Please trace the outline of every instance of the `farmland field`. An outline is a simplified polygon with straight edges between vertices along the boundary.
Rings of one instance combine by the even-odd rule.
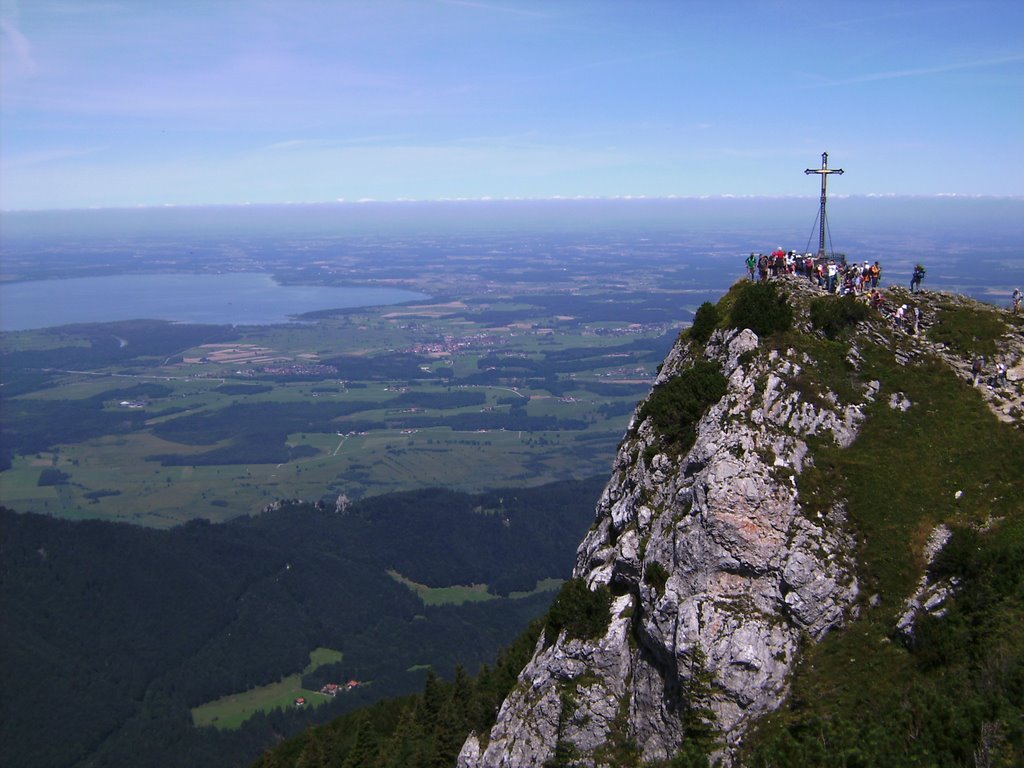
[[[667,303],[665,287],[641,283],[625,291],[591,276],[582,292],[575,277],[562,286],[509,286],[506,295],[462,293],[458,299],[327,313],[310,322],[273,326],[170,326],[164,323],[107,323],[0,334],[5,366],[4,433],[7,466],[0,474],[0,498],[8,507],[71,518],[100,518],[166,528],[197,517],[217,521],[255,513],[277,500],[299,498],[336,506],[368,495],[438,485],[472,491],[503,485],[533,485],[606,472],[633,407],[652,382],[656,366],[701,297],[681,288]],[[653,316],[647,323],[613,319],[622,303],[633,304],[628,313]],[[121,348],[110,352],[104,344],[118,338]],[[423,289],[412,276],[406,286]]]

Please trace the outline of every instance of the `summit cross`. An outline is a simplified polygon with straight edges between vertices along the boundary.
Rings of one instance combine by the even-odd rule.
[[[819,220],[820,218],[819,247],[817,256],[820,258],[825,256],[826,220],[826,200],[827,178],[829,174],[836,174],[841,175],[844,173],[843,169],[829,169],[827,165],[828,157],[828,152],[822,152],[822,164],[820,169],[813,169],[809,168],[805,170],[805,174],[817,174],[821,175],[821,191]]]

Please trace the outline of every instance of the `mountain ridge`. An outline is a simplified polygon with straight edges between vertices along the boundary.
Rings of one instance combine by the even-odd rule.
[[[710,313],[717,318],[705,344],[690,329],[669,353],[649,398],[639,407],[616,458],[612,476],[598,504],[596,522],[579,548],[574,575],[592,590],[608,589],[613,597],[606,630],[583,638],[562,630],[556,638],[544,635],[488,734],[470,734],[459,755],[459,768],[489,768],[534,765],[659,765],[687,753],[702,753],[726,766],[744,764],[743,741],[757,721],[782,707],[807,647],[884,605],[904,604],[899,630],[910,644],[919,613],[942,617],[956,593],[955,580],[936,590],[924,575],[916,593],[880,596],[860,557],[868,532],[860,522],[850,525],[845,495],[819,487],[818,458],[850,448],[871,413],[907,414],[916,404],[891,383],[874,377],[882,368],[939,365],[962,382],[983,347],[1013,374],[1013,379],[973,387],[993,414],[1014,429],[1019,451],[1022,341],[1019,323],[970,300],[946,294],[889,291],[895,307],[881,314],[856,309],[852,299],[826,297],[800,277],[790,276],[766,285],[738,284]],[[705,360],[718,364],[728,389],[698,415],[693,446],[667,445],[650,403]],[[941,549],[933,535],[949,523],[965,524],[955,516],[918,525],[933,541],[925,570]],[[823,330],[822,312],[850,312],[833,342]],[[922,306],[923,322],[896,327],[894,308]],[[793,331],[783,317],[787,305],[794,311]],[[978,488],[958,489],[957,501]],[[760,337],[746,325],[764,326]],[[750,296],[761,295],[752,312]],[[915,562],[926,556],[906,551]]]
[[[320,726],[267,752],[259,766],[333,765],[398,768],[444,765],[556,768],[692,768],[698,766],[1010,766],[1024,763],[1024,552],[1022,381],[1024,319],[956,295],[888,287],[882,310],[825,294],[799,277],[783,277],[764,286],[738,282],[717,304],[702,304],[660,369],[658,384],[638,406],[577,557],[574,573],[549,610],[501,659],[501,671],[485,669],[476,680],[430,681],[419,697]],[[920,322],[896,324],[896,311],[922,309]],[[988,357],[980,378],[969,369],[980,354]],[[997,378],[999,362],[1009,370],[1004,382]]]

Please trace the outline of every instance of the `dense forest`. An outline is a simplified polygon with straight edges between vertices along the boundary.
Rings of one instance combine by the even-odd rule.
[[[1024,556],[1018,530],[1010,540],[984,540],[967,529],[960,532],[935,566],[936,574],[959,579],[961,593],[947,616],[924,621],[914,644],[880,649],[865,648],[859,638],[850,637],[868,671],[852,675],[838,688],[814,688],[813,671],[799,675],[791,702],[752,735],[740,764],[765,768],[797,766],[928,766],[1010,768],[1024,751],[1024,730],[1019,719],[1024,696],[1024,637],[1019,630],[1024,602],[1024,577],[1019,566]],[[492,668],[484,667],[474,678],[458,667],[449,681],[430,675],[417,695],[384,702],[348,714],[289,739],[256,762],[252,768],[328,768],[450,768],[469,733],[486,734],[494,722],[496,710],[515,684],[518,672],[529,661],[541,630],[558,631],[554,617],[569,615],[578,621],[590,614],[584,589],[571,589],[580,582],[569,581],[545,618],[535,620]],[[705,741],[662,764],[643,763],[643,768],[711,768],[707,750],[714,730],[704,734]],[[891,678],[875,674],[887,665],[870,657],[877,654],[908,656],[903,675]],[[543,768],[568,768],[575,765],[571,751],[556,754]],[[635,750],[616,764],[628,768],[642,765]],[[820,664],[822,655],[850,652],[825,646],[816,656]]]
[[[502,650],[493,666],[485,665],[472,677],[460,665],[449,681],[429,672],[421,692],[415,695],[378,703],[311,729],[267,752],[253,768],[284,768],[297,765],[319,768],[334,766],[358,768],[449,768],[454,765],[461,746],[469,732],[484,733],[493,725],[500,705],[515,684],[520,671],[530,659],[542,632],[549,641],[563,629],[577,636],[600,635],[605,627],[610,594],[606,588],[592,593],[580,579],[567,581],[546,615],[533,621],[508,648]]]
[[[545,578],[565,578],[578,541],[591,520],[600,480],[470,495],[437,489],[368,498],[341,511],[298,502],[281,504],[263,514],[218,525],[197,521],[165,531],[97,521],[75,522],[2,510],[0,599],[5,611],[5,630],[0,637],[0,683],[7,692],[0,715],[0,763],[10,766],[136,765],[140,753],[152,765],[208,765],[245,764],[280,737],[355,707],[417,690],[435,675],[452,679],[495,659],[496,652],[551,603],[552,591],[523,595]],[[281,679],[302,670],[316,647],[336,648],[344,656],[306,681],[313,686],[326,675],[368,683],[313,712],[276,711],[252,717],[237,731],[193,727],[189,709],[218,698]],[[479,602],[429,604],[394,575],[426,587],[485,584],[491,599]]]

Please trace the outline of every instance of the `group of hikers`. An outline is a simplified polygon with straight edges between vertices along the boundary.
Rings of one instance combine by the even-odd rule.
[[[764,282],[770,278],[786,274],[804,275],[821,289],[833,294],[865,296],[874,308],[881,309],[884,303],[884,298],[878,289],[882,272],[879,260],[872,264],[867,261],[847,263],[845,257],[833,258],[806,253],[802,254],[792,250],[786,251],[780,247],[768,254],[751,252],[744,262],[749,280]],[[914,267],[909,285],[911,293],[920,293],[927,268],[918,262]],[[1020,315],[1024,294],[1019,287],[1012,292],[1010,311],[1015,315]]]
[[[988,384],[989,388],[1002,387],[1008,385],[1008,372],[1007,367],[1003,362],[997,361],[995,368],[995,373],[991,377]],[[985,369],[985,359],[983,355],[975,358],[972,364],[971,373],[972,382],[976,387],[983,381]]]
[[[745,261],[749,279],[755,280],[755,272],[759,281],[764,282],[769,278],[785,274],[803,275],[829,293],[863,295],[879,287],[882,271],[879,262],[849,263],[845,260],[787,251],[780,247],[769,254],[750,254]],[[919,264],[915,270],[918,288],[925,269]]]
[[[780,247],[768,254],[751,252],[745,262],[749,279],[764,282],[770,278],[788,274],[803,276],[822,290],[832,294],[862,297],[875,309],[886,314],[885,298],[880,288],[882,269],[879,261],[849,262],[843,257],[836,258],[785,250]],[[916,335],[921,330],[922,314],[920,307],[911,308],[905,303],[891,311],[891,317],[894,327]],[[916,263],[911,279],[910,288],[912,293],[921,292],[921,283],[926,273],[925,266]]]
[[[769,254],[751,252],[745,261],[748,279],[766,282],[771,277],[790,275],[806,276],[809,281],[828,293],[861,297],[875,309],[891,317],[894,327],[916,336],[922,331],[923,312],[920,306],[910,307],[905,303],[890,309],[885,306],[885,298],[880,288],[882,270],[879,262],[848,263],[844,257],[832,258],[788,251],[780,247]],[[913,269],[910,284],[910,293],[919,293],[927,269],[919,262]],[[1007,382],[1007,367],[1000,361],[988,386],[993,387],[1005,386]],[[973,361],[971,373],[973,381],[976,385],[983,379],[986,361],[980,357]],[[1019,287],[1011,295],[1013,315],[1020,314],[1024,294]]]

